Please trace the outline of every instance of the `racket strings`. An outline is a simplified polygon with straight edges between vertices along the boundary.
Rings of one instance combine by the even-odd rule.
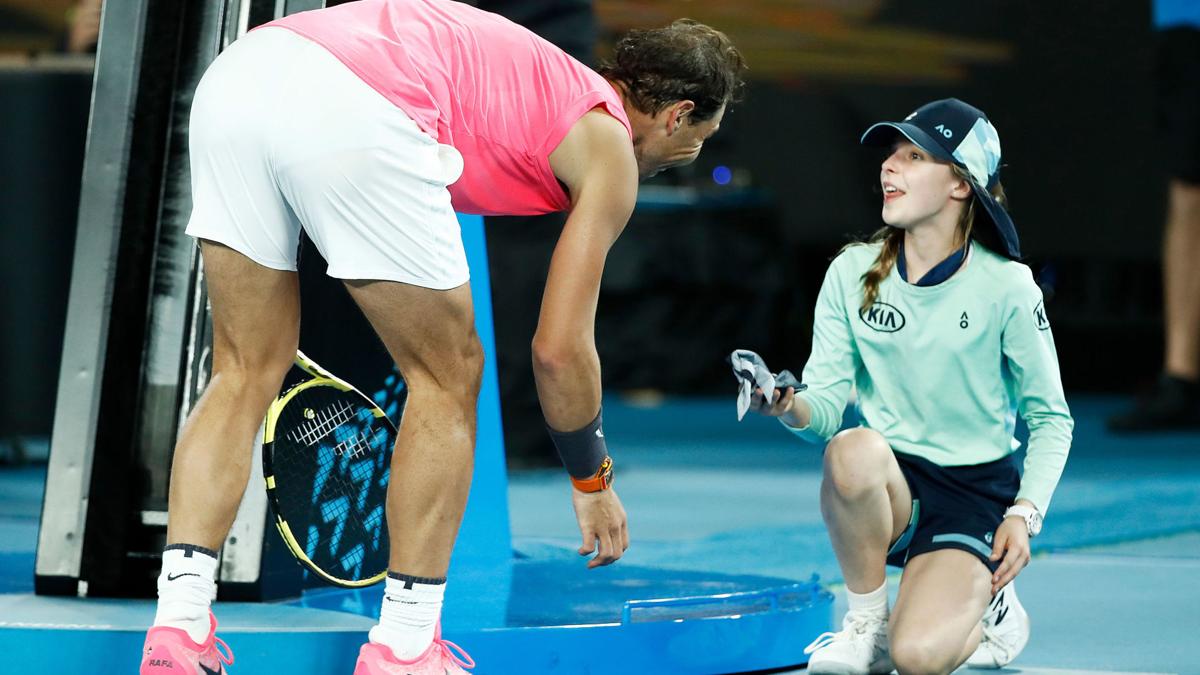
[[[340,401],[325,409],[312,412],[312,419],[308,419],[290,434],[291,439],[295,442],[310,446],[320,441],[336,429],[349,420],[354,411],[354,407],[347,402]],[[309,414],[310,409],[305,409],[305,416]]]
[[[340,439],[334,449],[336,454],[353,459],[383,450],[380,446],[389,440],[388,430],[381,425],[374,424],[374,419],[368,420],[362,419],[363,412],[374,418],[369,410],[363,409],[358,412],[358,424],[352,425],[348,424],[349,418],[333,429],[336,438]]]

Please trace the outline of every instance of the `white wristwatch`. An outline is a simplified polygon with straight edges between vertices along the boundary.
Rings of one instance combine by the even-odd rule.
[[[1026,524],[1029,538],[1035,537],[1041,532],[1043,518],[1039,511],[1034,507],[1018,504],[1008,507],[1004,514],[1004,517],[1016,516],[1022,518]]]

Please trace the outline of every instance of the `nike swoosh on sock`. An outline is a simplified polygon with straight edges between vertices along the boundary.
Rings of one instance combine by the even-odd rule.
[[[196,576],[198,577],[202,575],[195,573],[179,573],[181,574],[170,575],[170,573],[167,577],[167,581],[173,581],[182,577],[191,576]]]

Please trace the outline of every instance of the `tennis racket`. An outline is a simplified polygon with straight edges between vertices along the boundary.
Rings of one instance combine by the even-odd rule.
[[[279,533],[295,558],[323,581],[336,586],[356,589],[383,581],[388,567],[388,539],[385,507],[391,457],[396,435],[395,425],[372,400],[298,351],[294,361],[307,377],[289,388],[270,407],[265,418],[262,459],[268,497]]]

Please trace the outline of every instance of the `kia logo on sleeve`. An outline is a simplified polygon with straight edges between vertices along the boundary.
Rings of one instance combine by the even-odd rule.
[[[1050,328],[1050,326],[1044,306],[1044,301],[1040,301],[1034,309],[1034,316],[1036,325],[1039,330],[1046,330]]]

